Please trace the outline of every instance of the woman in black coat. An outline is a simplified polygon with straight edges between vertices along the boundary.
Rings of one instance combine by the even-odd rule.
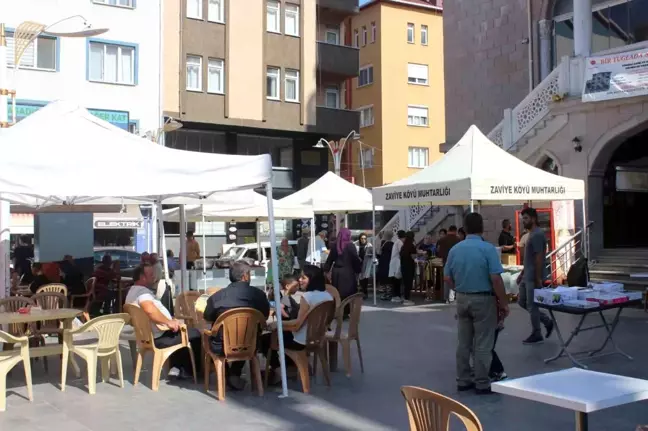
[[[351,239],[350,229],[342,228],[339,233],[337,243],[332,246],[327,260],[325,264],[325,272],[332,271],[331,280],[333,285],[339,292],[342,300],[356,293],[358,289],[358,274],[360,273],[362,263],[358,255],[357,250]]]
[[[377,274],[376,274],[378,282],[382,285],[386,285],[389,284],[389,269],[392,252],[394,244],[392,240],[393,236],[393,231],[387,231],[383,234],[381,250],[379,254],[378,263]]]

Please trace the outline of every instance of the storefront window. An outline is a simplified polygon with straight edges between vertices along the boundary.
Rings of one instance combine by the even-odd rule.
[[[594,0],[593,4],[592,41],[592,54],[599,52],[648,40],[648,0],[619,0],[615,2]],[[573,0],[560,0],[555,7],[554,40],[553,54],[554,58],[554,65],[558,64],[563,56],[572,56],[574,52],[573,13]]]

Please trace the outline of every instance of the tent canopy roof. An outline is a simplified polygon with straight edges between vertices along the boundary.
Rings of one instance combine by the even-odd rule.
[[[0,192],[5,200],[31,205],[70,203],[105,203],[149,201],[157,200],[172,203],[196,204],[206,202],[214,192],[249,189],[265,184],[271,179],[271,160],[269,155],[243,156],[198,153],[166,148],[120,129],[96,117],[83,108],[68,102],[56,100],[2,133],[0,165]]]
[[[532,201],[577,200],[584,198],[584,181],[558,176],[529,165],[491,142],[474,124],[462,138],[447,154],[430,166],[410,176],[385,186],[374,188],[372,192],[375,204],[388,206],[399,205],[411,205],[427,202],[439,205],[468,205],[471,201],[479,201],[485,204],[496,204]]]
[[[260,220],[264,221],[268,219],[268,210],[266,197],[252,190],[219,193],[219,197],[226,198],[230,197],[229,203],[221,204],[192,205],[185,208],[186,220],[190,222],[200,222],[204,214],[205,221],[232,221],[247,222]],[[275,219],[309,219],[314,215],[311,206],[289,206],[279,201],[275,200],[273,204]],[[164,221],[179,221],[181,216],[178,207],[164,211]]]
[[[359,212],[372,211],[372,200],[371,193],[363,187],[351,183],[331,172],[328,172],[308,186],[278,201],[283,205],[294,206],[299,206],[303,205],[310,206],[315,213],[350,212]]]

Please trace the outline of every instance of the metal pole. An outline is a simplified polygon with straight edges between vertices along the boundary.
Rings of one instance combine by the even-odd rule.
[[[587,225],[588,225],[586,209],[586,201],[584,197],[582,200],[583,230],[582,243],[582,250],[585,255],[588,260],[589,258],[589,238]]]
[[[201,227],[202,235],[202,246],[203,264],[203,268],[202,272],[203,276],[203,283],[205,292],[207,288],[206,273],[207,275],[206,247],[205,223],[204,208],[205,206],[201,205],[201,217],[202,223]]]
[[[180,242],[180,271],[181,275],[180,282],[181,292],[184,292],[186,287],[187,281],[187,252],[186,229],[186,219],[185,208],[184,204],[179,206],[180,226],[179,240]]]
[[[471,213],[474,212],[474,202],[472,199],[470,202],[470,211]]]
[[[279,277],[276,241],[272,193],[272,185],[270,181],[266,184],[266,188],[268,211],[268,218],[270,231],[271,257],[270,263],[273,275],[273,287],[275,304],[278,309],[281,305],[281,297],[279,281]],[[282,395],[279,397],[287,397],[288,395],[285,355],[282,316],[280,311],[276,313],[279,350],[280,369],[281,373],[282,387]]]
[[[588,431],[588,414],[583,412],[576,412],[576,431]]]
[[[261,243],[260,238],[261,240],[260,233],[260,222],[258,218],[256,220],[256,231],[257,251],[257,259],[259,263],[260,264],[261,264],[263,260]]]
[[[592,10],[592,0],[574,0],[573,3],[574,16],[573,14],[574,36],[574,52],[576,56],[587,57],[591,55],[592,37],[592,27],[593,23]]]
[[[376,273],[376,264],[375,264],[377,253],[376,245],[376,241],[375,234],[376,236],[375,221],[375,207],[373,204],[373,196],[372,198],[372,246],[373,250],[372,261],[372,266],[373,288],[373,300],[374,306],[377,305],[377,296]]]
[[[2,298],[10,296],[10,264],[9,260],[10,252],[10,204],[2,199],[0,195],[0,298]],[[7,63],[7,53],[4,24],[0,23],[0,128],[8,122],[8,96]]]
[[[337,153],[336,153],[331,150],[333,155],[335,173],[336,175],[341,177],[341,158],[339,150]],[[336,213],[336,237],[338,236],[340,231],[341,225],[341,220],[340,213]]]
[[[168,266],[168,257],[166,251],[166,244],[164,231],[162,206],[158,201],[154,206],[157,213],[157,219],[158,223],[157,228],[157,232],[159,237],[160,251],[163,260],[163,264],[164,276],[167,284],[171,285],[170,280]]]
[[[311,219],[310,234],[310,251],[311,261],[310,263],[314,265],[316,264],[315,259],[315,216],[314,213]]]

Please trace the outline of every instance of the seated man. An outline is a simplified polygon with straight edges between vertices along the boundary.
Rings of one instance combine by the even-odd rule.
[[[268,319],[270,306],[264,291],[250,285],[250,266],[243,262],[234,262],[230,268],[230,278],[231,284],[227,287],[218,291],[209,298],[204,313],[204,319],[209,322],[215,322],[221,314],[231,309],[245,307],[253,308],[258,310]],[[228,364],[227,384],[233,389],[238,390],[243,389],[245,382],[240,377],[244,362],[240,361]],[[210,339],[210,344],[212,352],[218,355],[224,355],[223,347],[222,330],[219,330],[218,334]]]
[[[164,348],[179,344],[182,339],[179,331],[181,324],[178,320],[173,319],[167,308],[155,297],[152,289],[155,278],[154,268],[148,263],[136,267],[133,273],[134,285],[130,288],[125,303],[138,306],[145,312],[151,321],[152,330],[156,348]],[[179,349],[169,359],[170,370],[168,376],[172,377],[185,378],[191,376],[191,363],[188,349]],[[194,355],[198,373],[202,363],[201,337],[200,332],[194,328],[188,328],[188,336]]]

